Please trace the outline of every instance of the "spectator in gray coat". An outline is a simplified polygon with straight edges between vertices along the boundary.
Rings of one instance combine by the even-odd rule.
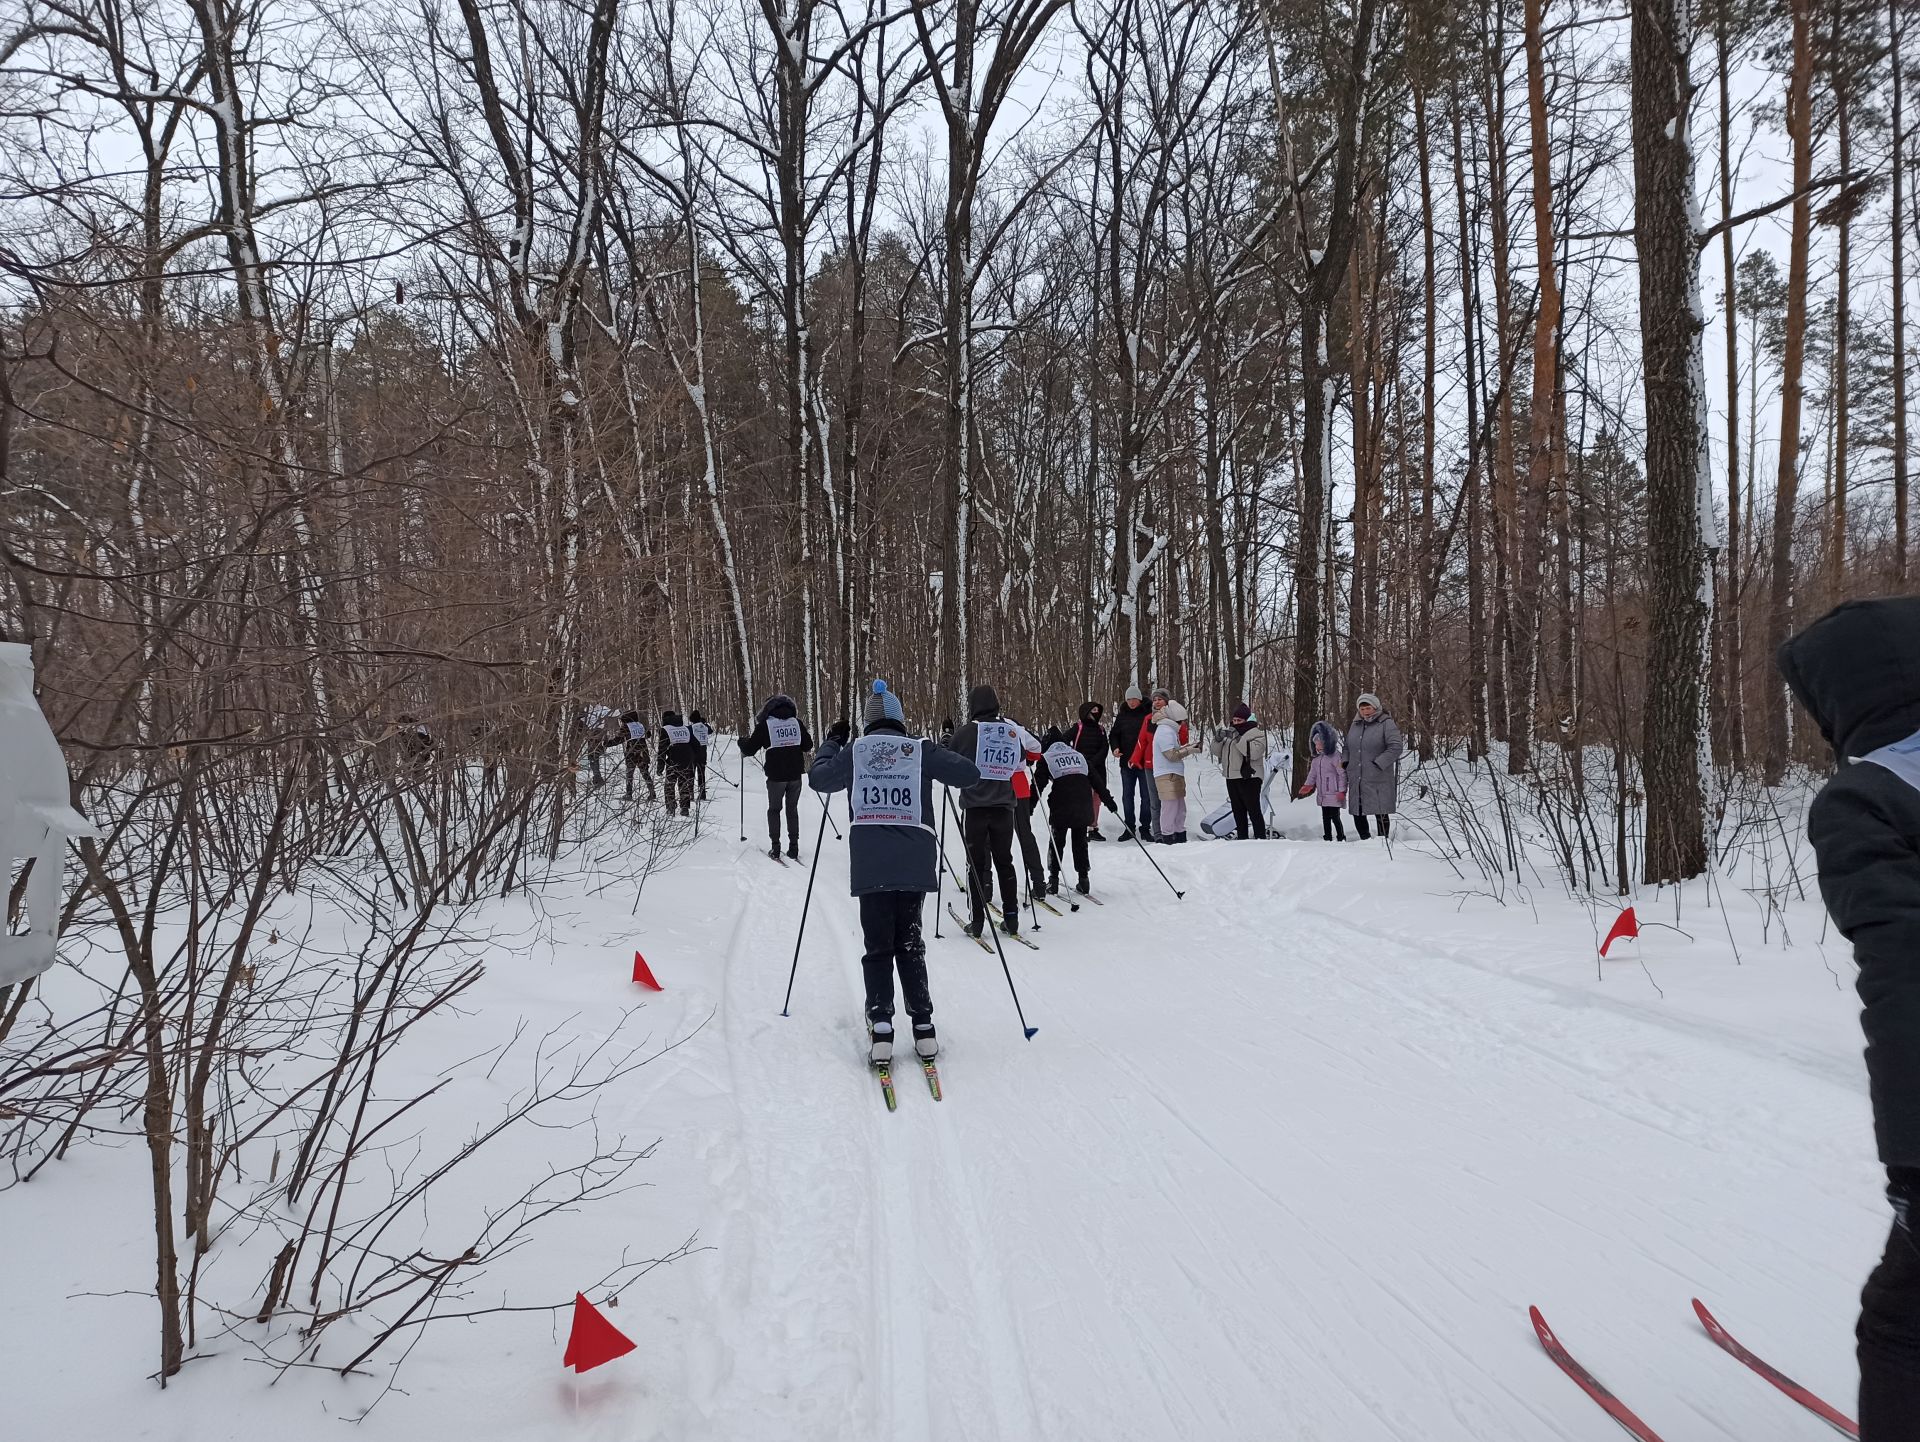
[[[1397,809],[1397,762],[1407,749],[1401,732],[1376,695],[1364,692],[1357,700],[1355,717],[1346,736],[1345,759],[1349,812],[1354,816],[1358,839],[1370,839],[1369,817],[1377,821],[1382,840],[1389,835],[1389,818]]]
[[[865,950],[862,960],[873,1063],[889,1063],[893,1055],[894,971],[897,966],[918,1056],[931,1059],[937,1052],[922,930],[923,898],[938,885],[932,785],[936,781],[958,790],[980,782],[980,771],[971,759],[936,743],[908,736],[900,703],[883,681],[876,680],[864,706],[865,734],[853,743],[846,721],[836,722],[807,774],[812,788],[821,793],[852,791],[849,854],[851,891],[859,900]]]

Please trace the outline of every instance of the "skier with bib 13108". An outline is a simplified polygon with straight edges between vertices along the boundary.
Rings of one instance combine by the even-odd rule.
[[[978,782],[981,773],[971,760],[935,742],[908,735],[901,705],[884,681],[876,680],[863,708],[864,735],[853,741],[846,721],[835,722],[808,774],[809,784],[819,793],[850,791],[849,857],[851,893],[859,899],[865,953],[862,958],[871,1059],[876,1065],[892,1061],[895,969],[911,1023],[916,1056],[930,1060],[938,1053],[922,923],[923,899],[939,885],[932,783],[961,789]]]
[[[1807,821],[1823,897],[1837,928],[1854,946],[1871,1102],[1879,1159],[1886,1169],[1893,1222],[1884,1255],[1865,1286],[1856,1336],[1860,1373],[1859,1434],[1864,1442],[1913,1442],[1920,1430],[1920,596],[1845,603],[1786,642],[1778,654],[1779,669],[1836,754],[1841,767],[1812,802]]]

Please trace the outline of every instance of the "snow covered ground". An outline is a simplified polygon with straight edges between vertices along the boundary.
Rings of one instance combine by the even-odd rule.
[[[1525,1310],[1537,1302],[1575,1353],[1672,1439],[1815,1439],[1827,1430],[1708,1343],[1687,1304],[1697,1294],[1753,1349],[1850,1412],[1854,1298],[1885,1234],[1847,956],[1812,900],[1789,906],[1790,949],[1735,887],[1727,916],[1691,897],[1679,931],[1653,928],[1595,975],[1594,940],[1612,917],[1544,889],[1503,908],[1411,845],[1201,842],[1152,852],[1187,895],[1178,902],[1134,845],[1094,847],[1096,906],[1041,922],[1038,953],[1008,949],[1034,1039],[1024,1040],[998,962],[953,933],[928,942],[948,1095],[937,1104],[907,1069],[891,1116],[861,1061],[859,933],[842,847],[826,836],[790,1018],[779,1013],[808,871],[765,858],[757,771],[749,766],[745,845],[732,790],[717,784],[697,844],[638,900],[578,851],[533,895],[488,905],[493,954],[463,1018],[442,1018],[407,1060],[423,1077],[527,1029],[680,1043],[599,1101],[601,1128],[659,1142],[637,1190],[557,1219],[486,1277],[484,1302],[561,1302],[629,1256],[658,1256],[694,1236],[700,1251],[648,1274],[609,1316],[639,1343],[633,1355],[576,1380],[560,1368],[565,1312],[516,1312],[426,1327],[393,1389],[356,1429],[367,1439],[827,1442],[839,1438],[994,1439],[1607,1439],[1614,1425],[1539,1353]],[[270,1373],[229,1338],[161,1393],[152,1386],[151,1243],[140,1151],[89,1148],[0,1197],[0,1342],[10,1440],[332,1438],[380,1392],[324,1372]],[[511,1188],[569,1144],[535,1129],[474,1179]],[[498,1106],[508,1082],[469,1080],[434,1124],[460,1129]],[[667,989],[645,996],[627,978],[638,946]],[[1673,920],[1669,903],[1642,899],[1643,917]]]

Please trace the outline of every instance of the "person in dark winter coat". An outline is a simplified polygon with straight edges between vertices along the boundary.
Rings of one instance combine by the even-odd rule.
[[[780,856],[781,814],[786,811],[788,840],[787,856],[797,859],[799,854],[798,812],[802,778],[806,771],[806,755],[815,747],[791,697],[781,693],[768,698],[754,722],[749,735],[740,742],[740,752],[747,757],[765,751],[764,768],[768,805],[767,820],[771,841],[770,856]]]
[[[1124,829],[1119,839],[1123,841],[1138,838],[1144,841],[1153,841],[1156,832],[1157,799],[1150,760],[1143,765],[1135,758],[1141,747],[1141,735],[1151,732],[1152,714],[1137,685],[1129,685],[1109,733],[1109,745],[1121,768],[1121,794]],[[1136,813],[1136,794],[1140,805]]]
[[[658,766],[666,779],[666,797],[669,814],[690,816],[693,792],[693,779],[699,750],[692,730],[678,711],[665,711],[662,716]]]
[[[1389,837],[1390,817],[1397,809],[1397,763],[1407,748],[1398,726],[1373,693],[1362,693],[1356,703],[1356,714],[1346,736],[1345,757],[1349,812],[1354,816],[1358,840],[1370,840],[1369,815],[1377,821],[1382,839]]]
[[[1261,793],[1264,782],[1267,750],[1265,733],[1246,702],[1240,702],[1232,709],[1230,726],[1225,728],[1217,749],[1217,758],[1225,780],[1234,819],[1236,839],[1265,839],[1267,834],[1261,803]]]
[[[603,784],[602,760],[611,738],[608,722],[614,718],[610,707],[594,704],[583,708],[580,721],[585,741],[585,751],[594,788]]]
[[[923,899],[939,885],[932,783],[958,788],[978,783],[981,773],[971,761],[940,744],[908,736],[899,699],[877,679],[863,709],[864,735],[853,743],[846,722],[835,723],[808,774],[809,784],[820,793],[850,791],[849,862],[852,894],[859,898],[865,951],[862,959],[872,1059],[876,1064],[892,1060],[895,975],[898,971],[918,1056],[932,1058],[937,1052],[922,927]]]
[[[621,716],[623,754],[626,770],[625,801],[634,800],[634,778],[636,771],[645,782],[649,802],[658,800],[649,761],[647,743],[648,729],[639,712],[630,709]]]
[[[688,721],[697,750],[694,769],[698,800],[708,800],[707,779],[708,747],[712,737],[712,728],[697,708],[690,713]]]
[[[984,931],[990,879],[997,875],[1000,884],[1002,925],[1007,934],[1017,934],[1019,922],[1018,898],[1013,859],[1016,796],[1012,778],[1022,765],[1021,729],[1001,717],[999,699],[991,685],[974,685],[968,697],[969,720],[954,731],[950,744],[953,750],[975,763],[982,778],[962,792],[960,800],[970,875],[968,893],[971,915],[967,933],[977,939]]]
[[[1099,830],[1099,812],[1100,798],[1105,798],[1109,810],[1114,809],[1106,786],[1109,739],[1103,724],[1104,708],[1099,702],[1089,700],[1081,703],[1078,709],[1078,720],[1067,739],[1072,746],[1086,758],[1095,795],[1094,813],[1089,832],[1089,840],[1104,841],[1108,838]]]
[[[1056,728],[1050,728],[1043,738],[1044,748],[1034,779],[1037,794],[1053,788],[1048,804],[1051,839],[1047,893],[1058,894],[1062,859],[1070,843],[1077,878],[1076,889],[1085,896],[1090,890],[1088,832],[1095,819],[1095,789],[1090,766],[1083,753]]]
[[[1777,658],[1778,668],[1842,763],[1809,808],[1808,830],[1817,858],[1820,889],[1835,926],[1854,946],[1875,1131],[1880,1160],[1887,1170],[1893,1223],[1884,1256],[1864,1288],[1857,1338],[1861,1376],[1859,1421],[1863,1442],[1911,1441],[1920,1425],[1920,1165],[1920,597],[1844,603],[1784,643]]]

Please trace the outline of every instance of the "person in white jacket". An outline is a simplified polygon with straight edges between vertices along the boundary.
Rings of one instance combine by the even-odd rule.
[[[1152,753],[1154,781],[1160,805],[1157,827],[1158,839],[1168,844],[1186,843],[1186,786],[1185,759],[1201,748],[1189,740],[1188,714],[1182,703],[1169,699],[1155,708]]]

